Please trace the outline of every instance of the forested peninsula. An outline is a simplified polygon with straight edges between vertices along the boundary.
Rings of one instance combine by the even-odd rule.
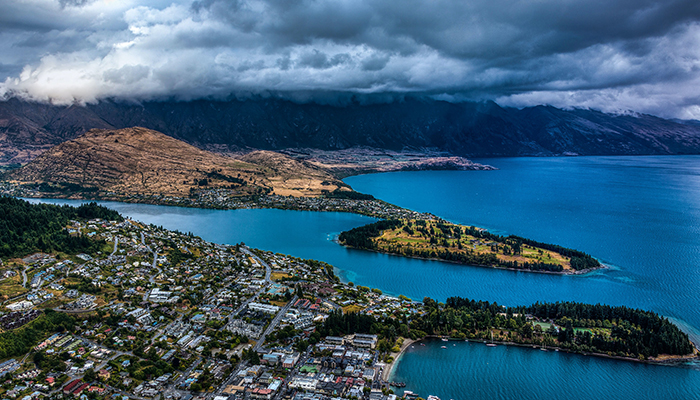
[[[688,336],[667,319],[652,312],[621,306],[594,305],[574,302],[538,303],[528,306],[507,307],[486,301],[479,301],[458,297],[448,298],[444,304],[427,297],[422,302],[423,310],[422,314],[410,320],[395,316],[380,318],[364,314],[332,312],[318,331],[323,335],[339,336],[356,333],[378,334],[381,338],[378,348],[388,351],[400,336],[416,340],[432,336],[537,346],[546,349],[563,349],[571,352],[645,361],[658,362],[669,359],[694,357],[697,351]]]
[[[461,264],[528,271],[568,274],[583,273],[602,267],[599,261],[586,253],[556,245],[543,243],[513,235],[501,236],[476,227],[453,224],[440,219],[390,219],[376,222],[340,233],[338,240],[341,244],[355,248],[424,259],[437,259]]]

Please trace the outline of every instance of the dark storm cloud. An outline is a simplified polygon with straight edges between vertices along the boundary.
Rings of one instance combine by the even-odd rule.
[[[82,7],[89,4],[95,0],[59,0],[59,4],[63,7]]]
[[[214,0],[151,1],[139,0],[27,0],[0,4],[0,71],[6,75],[0,94],[60,102],[95,101],[105,97],[123,97],[135,100],[168,97],[190,99],[205,96],[223,97],[273,93],[300,101],[342,102],[358,94],[385,100],[408,95],[424,95],[457,101],[467,99],[494,99],[505,105],[522,106],[546,103],[566,107],[589,107],[612,111],[631,109],[668,116],[700,117],[700,103],[694,89],[700,84],[700,2],[684,0],[541,0],[537,1],[505,0]]]

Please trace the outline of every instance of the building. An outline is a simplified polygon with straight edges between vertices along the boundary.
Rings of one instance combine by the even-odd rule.
[[[172,293],[173,292],[166,291],[162,291],[156,288],[154,288],[150,293],[148,300],[152,302],[167,302]]]
[[[231,323],[227,325],[227,329],[235,334],[241,335],[250,338],[259,338],[262,334],[263,330],[263,326],[245,322],[244,320],[234,319]]]
[[[295,377],[289,384],[289,388],[295,388],[305,390],[315,390],[318,383],[317,379],[306,378],[300,377]]]
[[[270,314],[275,314],[279,312],[280,308],[280,307],[272,305],[259,303],[255,302],[251,302],[248,306],[248,308],[254,311],[258,311]]]
[[[374,349],[376,346],[378,339],[377,335],[359,334],[355,334],[352,342],[355,347],[365,348],[369,348]]]
[[[343,345],[345,341],[345,339],[341,337],[327,336],[325,339],[326,342],[330,344],[339,345]]]

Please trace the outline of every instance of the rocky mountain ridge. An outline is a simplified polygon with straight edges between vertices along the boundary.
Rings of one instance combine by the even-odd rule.
[[[52,146],[77,137],[91,129],[117,129],[139,126],[158,131],[201,148],[216,151],[236,151],[254,149],[276,150],[292,148],[306,148],[332,150],[366,147],[396,151],[439,151],[466,157],[586,155],[696,154],[700,154],[700,125],[669,120],[648,115],[631,114],[617,115],[582,109],[564,110],[546,106],[518,109],[501,107],[492,102],[470,103],[450,103],[442,101],[410,99],[400,102],[367,105],[353,104],[342,106],[297,103],[276,99],[238,100],[224,101],[200,100],[187,102],[155,101],[139,104],[105,101],[96,104],[61,106],[10,99],[0,102],[0,163],[27,162]]]

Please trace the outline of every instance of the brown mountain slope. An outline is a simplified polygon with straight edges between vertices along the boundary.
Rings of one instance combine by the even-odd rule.
[[[57,184],[75,191],[98,191],[102,194],[188,196],[191,190],[219,188],[230,190],[237,195],[272,193],[302,196],[315,196],[321,194],[321,189],[334,190],[343,184],[318,168],[311,168],[286,156],[271,152],[257,152],[249,155],[243,160],[207,152],[153,130],[136,127],[117,130],[92,130],[73,140],[61,144],[52,148],[27,165],[9,174],[6,178],[22,183],[44,183]]]
[[[259,166],[264,167],[270,183],[274,189],[274,193],[282,195],[304,196],[307,193],[319,193],[323,190],[331,191],[346,186],[340,181],[335,178],[326,170],[305,161],[295,159],[286,155],[271,151],[260,150],[249,153],[240,157],[241,160]]]

